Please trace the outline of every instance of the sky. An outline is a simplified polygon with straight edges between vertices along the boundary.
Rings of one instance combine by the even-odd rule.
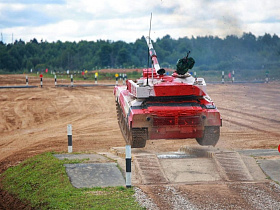
[[[152,20],[151,39],[155,40],[168,34],[175,39],[186,37],[208,36],[209,35],[223,38],[229,35],[234,35],[241,36],[245,32],[250,32],[257,36],[261,36],[266,33],[275,34],[280,36],[280,4],[278,0],[169,0],[69,0],[0,0],[0,25],[1,39],[5,44],[20,39],[27,42],[35,38],[39,41],[55,42],[59,40],[63,42],[67,41],[71,42],[85,40],[89,41],[104,40],[134,42],[143,36],[149,36],[150,18],[152,12]]]

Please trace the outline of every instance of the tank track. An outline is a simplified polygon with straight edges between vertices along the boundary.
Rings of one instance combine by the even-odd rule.
[[[124,116],[121,108],[119,104],[116,101],[116,106],[118,122],[120,129],[125,140],[126,144],[131,145],[132,148],[141,148],[145,147],[147,138],[148,138],[148,129],[146,128],[134,128],[130,129],[128,125],[127,120]]]

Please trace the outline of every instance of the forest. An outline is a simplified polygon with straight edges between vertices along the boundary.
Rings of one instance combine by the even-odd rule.
[[[20,39],[8,44],[0,42],[0,73],[19,73],[26,72],[33,68],[36,72],[47,68],[56,71],[77,70],[77,71],[113,68],[139,68],[146,67],[148,62],[147,45],[144,35],[133,43],[127,43],[123,41],[100,40],[94,41],[88,41],[82,40],[78,42],[64,42],[58,41],[50,43],[43,40],[39,41],[35,39],[25,42]],[[174,39],[168,35],[152,41],[157,54],[161,67],[170,68],[174,68],[178,59],[186,56],[187,52],[191,51],[190,56],[194,58],[196,62],[194,69],[201,71],[205,71],[214,70],[218,71],[227,70],[227,71],[234,70],[244,71],[249,70],[265,70],[279,71],[280,63],[280,38],[276,35],[265,34],[257,37],[251,33],[245,33],[240,37],[235,35],[231,35],[221,38],[214,36],[195,37]]]

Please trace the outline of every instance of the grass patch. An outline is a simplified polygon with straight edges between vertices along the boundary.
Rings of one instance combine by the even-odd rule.
[[[52,153],[49,152],[38,155],[26,160],[17,166],[9,168],[1,175],[3,188],[11,194],[16,196],[21,200],[30,203],[31,207],[42,209],[142,209],[135,200],[133,196],[134,192],[133,189],[128,189],[124,187],[89,188],[79,189],[73,187],[70,182],[63,164],[76,163],[82,162],[78,160],[59,160],[54,157]]]

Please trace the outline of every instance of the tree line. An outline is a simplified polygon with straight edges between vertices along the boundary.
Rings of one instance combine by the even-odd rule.
[[[91,70],[109,68],[139,68],[146,67],[148,62],[148,51],[145,38],[143,36],[132,43],[127,43],[123,41],[100,40],[94,41],[64,42],[58,41],[50,43],[42,40],[39,42],[35,39],[25,42],[20,39],[11,44],[6,44],[0,41],[0,72],[7,73],[29,71],[30,69],[39,70],[47,68],[54,70]],[[167,35],[162,38],[156,39],[153,43],[161,67],[170,68],[174,68],[178,59],[186,56],[187,52],[191,51],[190,56],[196,60],[195,69],[208,71],[209,70],[239,70],[270,69],[274,70],[280,67],[280,38],[276,35],[265,34],[257,37],[251,33],[244,33],[241,37],[234,35],[229,35],[224,38],[220,38],[216,36],[201,36],[188,38],[188,37],[174,39]]]

